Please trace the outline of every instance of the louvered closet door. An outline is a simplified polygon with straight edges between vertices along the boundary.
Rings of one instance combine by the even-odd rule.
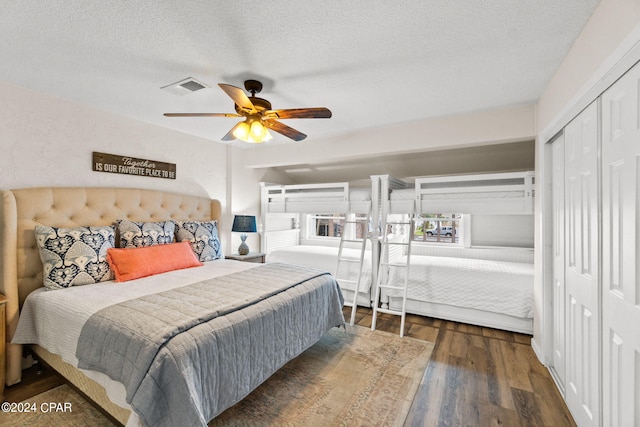
[[[553,306],[553,367],[556,379],[564,390],[566,365],[565,358],[565,291],[565,224],[564,173],[565,169],[564,158],[564,136],[559,136],[552,144],[552,201],[553,223]]]
[[[566,244],[565,248],[566,312],[566,382],[565,391],[567,404],[579,426],[598,426],[600,421],[599,342],[599,319],[598,220],[598,105],[595,101],[565,127],[565,222]]]
[[[603,333],[603,420],[605,426],[640,426],[640,265],[638,261],[638,248],[640,244],[640,104],[640,66],[636,65],[602,95],[602,176],[603,258],[602,269],[603,293],[602,297]]]

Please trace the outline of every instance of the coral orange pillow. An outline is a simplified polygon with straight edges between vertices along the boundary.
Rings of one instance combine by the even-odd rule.
[[[121,282],[175,270],[204,265],[197,258],[191,247],[190,242],[186,242],[150,246],[137,248],[109,248],[107,251],[107,260],[111,269],[114,273],[116,282]]]

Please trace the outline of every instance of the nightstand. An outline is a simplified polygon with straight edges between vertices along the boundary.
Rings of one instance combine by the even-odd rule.
[[[254,252],[250,252],[249,254],[244,255],[234,254],[225,256],[226,259],[238,260],[239,261],[259,263],[264,263],[266,255],[265,253]]]
[[[0,402],[3,401],[4,392],[5,384],[5,353],[6,349],[5,336],[5,325],[6,315],[5,306],[7,299],[4,295],[0,294]]]

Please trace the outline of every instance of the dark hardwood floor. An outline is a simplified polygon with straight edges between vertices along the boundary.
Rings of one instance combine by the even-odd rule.
[[[570,414],[546,368],[538,361],[530,345],[531,336],[408,314],[406,319],[405,336],[435,342],[435,347],[404,426],[467,426],[471,427],[496,426],[514,427],[523,426],[575,426]],[[22,383],[5,389],[4,401],[18,402],[64,383],[63,379],[44,366],[41,374],[37,374],[34,368],[26,371]],[[377,329],[392,333],[399,333],[400,320],[398,316],[380,314],[377,323]],[[370,328],[372,310],[359,307],[356,317],[356,324]],[[345,319],[350,317],[350,308],[344,307]]]
[[[65,383],[64,378],[48,367],[39,364],[23,371],[21,382],[12,386],[6,387],[4,393],[3,400],[9,402],[20,402],[51,389],[56,387]]]
[[[547,369],[539,362],[530,345],[531,336],[527,335],[408,314],[406,318],[405,336],[434,342],[435,346],[421,384],[414,399],[404,426],[503,426],[507,427],[530,426],[548,426],[559,427],[576,426]],[[401,317],[379,313],[377,329],[399,334]],[[370,328],[372,310],[357,308],[356,324]],[[350,308],[345,308],[345,319],[350,315]]]

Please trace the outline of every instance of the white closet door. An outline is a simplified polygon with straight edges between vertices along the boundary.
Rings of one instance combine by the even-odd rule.
[[[604,425],[615,427],[620,426],[640,427],[640,266],[638,249],[640,244],[640,123],[639,93],[640,87],[640,66],[636,65],[602,95],[602,177],[603,257],[602,270],[603,292],[602,300],[603,308],[603,415]]]
[[[566,227],[565,268],[567,316],[566,321],[566,384],[565,391],[567,403],[579,427],[598,426],[600,422],[599,341],[599,286],[598,251],[599,247],[598,234],[598,143],[599,135],[597,102],[594,102],[565,127],[565,221]]]
[[[564,158],[564,136],[559,136],[552,144],[552,184],[553,238],[552,246],[553,254],[553,369],[555,373],[555,378],[564,390],[566,365],[565,358],[565,291],[565,224],[564,173],[565,169]]]

